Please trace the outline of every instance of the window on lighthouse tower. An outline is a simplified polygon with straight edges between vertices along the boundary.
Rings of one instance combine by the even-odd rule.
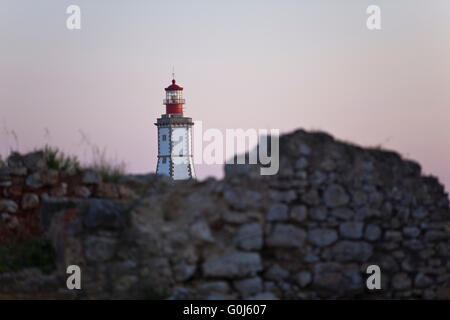
[[[169,104],[170,102],[175,104],[179,102],[182,98],[182,94],[181,90],[174,90],[170,91],[167,91],[166,95],[166,99],[168,100]]]

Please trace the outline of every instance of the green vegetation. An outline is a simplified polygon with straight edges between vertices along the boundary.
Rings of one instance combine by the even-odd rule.
[[[93,158],[92,163],[89,167],[93,169],[99,173],[102,177],[104,182],[117,182],[125,173],[126,164],[123,162],[119,162],[115,160],[109,159],[106,156],[106,149],[100,149],[95,146],[92,149]]]
[[[43,151],[44,153],[44,157],[48,168],[53,169],[59,170],[67,172],[77,172],[81,171],[81,166],[79,161],[76,156],[69,156],[61,151],[56,147],[52,147],[46,144]]]
[[[91,168],[97,171],[102,177],[104,182],[116,182],[124,175],[126,166],[124,162],[119,162],[106,158],[106,149],[100,149],[96,146],[92,147],[93,160],[91,164],[82,166],[80,162],[76,156],[71,156],[67,155],[56,147],[52,147],[46,144],[43,150],[46,163],[48,168],[69,172],[78,173],[84,169]]]
[[[114,183],[118,182],[120,178],[124,175],[124,167],[107,163],[100,163],[102,164],[95,163],[91,168],[95,170],[101,175],[104,182],[114,182]]]
[[[49,241],[41,239],[34,239],[32,238],[18,243],[0,246],[0,272],[6,272],[17,271],[25,268],[36,267],[40,268],[43,271],[48,273],[54,270],[55,266],[55,253]]]

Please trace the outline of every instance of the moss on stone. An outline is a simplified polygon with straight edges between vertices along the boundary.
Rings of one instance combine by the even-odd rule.
[[[40,269],[44,272],[52,272],[55,268],[55,253],[49,241],[41,239],[30,239],[17,243],[0,246],[0,273],[16,271],[27,268],[36,267]]]

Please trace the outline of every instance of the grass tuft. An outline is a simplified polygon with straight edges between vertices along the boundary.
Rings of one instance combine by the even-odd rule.
[[[76,156],[70,156],[61,151],[56,147],[52,147],[48,145],[45,145],[44,150],[44,157],[48,168],[62,171],[67,172],[81,172],[81,167],[80,162]]]
[[[126,165],[125,162],[112,159],[108,159],[106,155],[106,148],[102,149],[96,147],[92,147],[93,158],[92,163],[89,167],[93,169],[99,173],[102,177],[103,181],[108,182],[118,182],[121,177],[125,174]]]

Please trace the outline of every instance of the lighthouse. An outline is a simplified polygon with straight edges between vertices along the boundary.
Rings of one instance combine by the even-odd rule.
[[[156,123],[158,134],[158,151],[157,174],[163,174],[169,176],[175,180],[183,180],[195,178],[195,173],[193,164],[192,145],[192,127],[193,125],[192,118],[184,117],[183,112],[183,106],[186,102],[182,95],[183,88],[176,84],[174,78],[171,85],[165,88],[166,96],[162,103],[166,106],[166,112],[158,118]]]

